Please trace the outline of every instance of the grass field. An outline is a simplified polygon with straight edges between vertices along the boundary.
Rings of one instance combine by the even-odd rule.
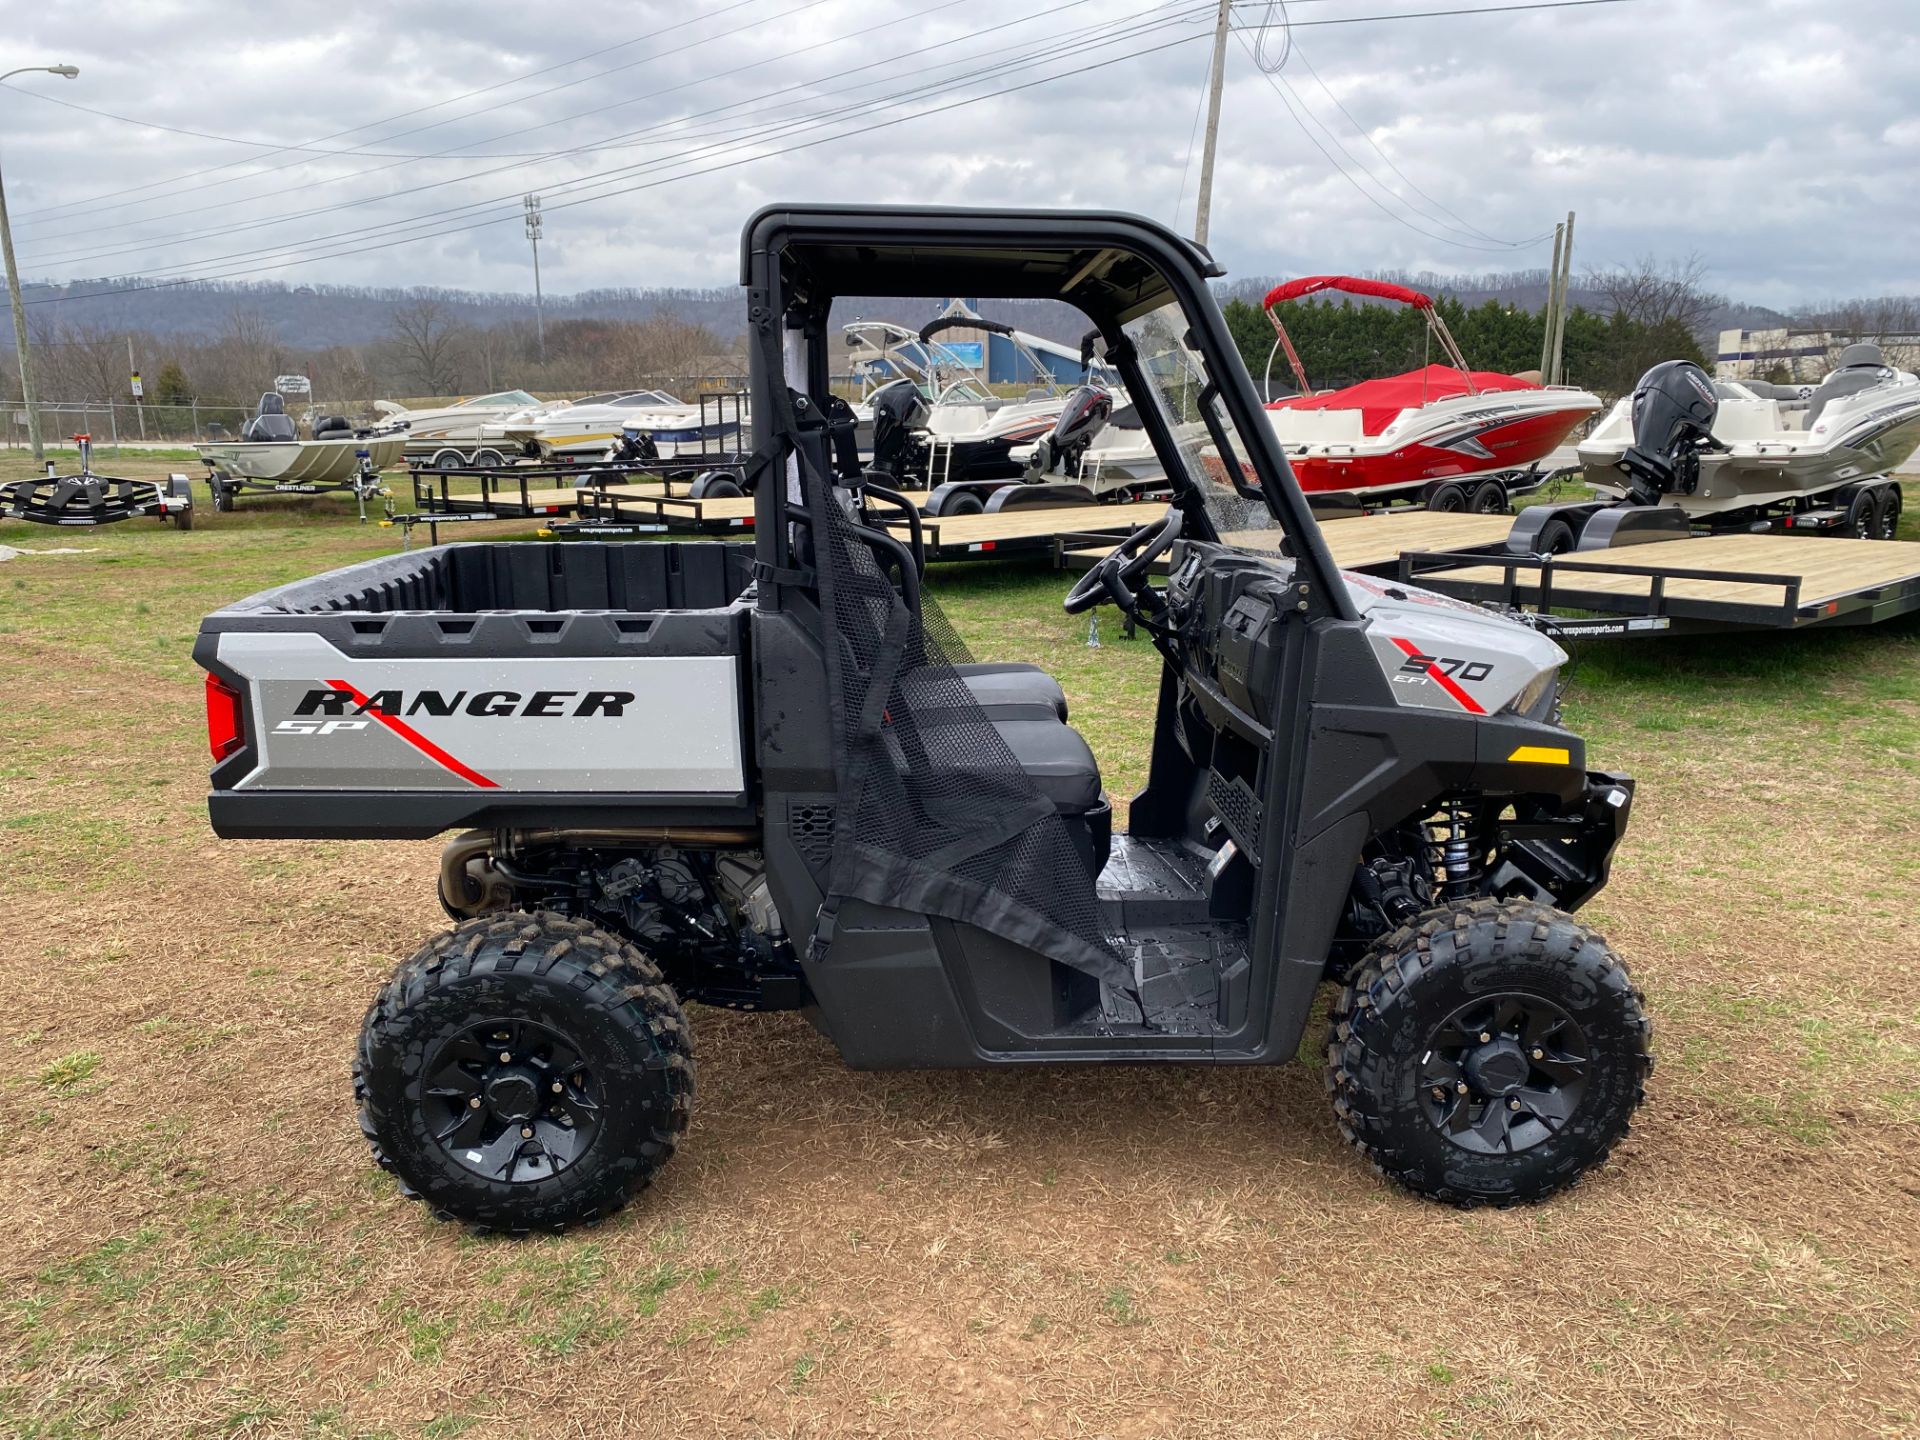
[[[1655,1017],[1659,1064],[1643,1119],[1606,1169],[1537,1210],[1458,1213],[1387,1190],[1337,1138],[1316,1067],[856,1075],[799,1017],[693,1012],[701,1085],[685,1147],[656,1187],[610,1225],[555,1241],[480,1240],[433,1221],[371,1166],[352,1119],[346,1069],[361,1012],[386,970],[439,927],[432,843],[219,843],[206,828],[200,681],[188,654],[199,617],[223,600],[395,547],[395,533],[353,524],[343,503],[259,502],[182,534],[148,521],[87,533],[0,524],[0,545],[85,548],[0,564],[0,835],[8,885],[0,936],[0,1110],[13,1156],[0,1206],[0,1434],[25,1436],[1312,1436],[1907,1435],[1920,1424],[1920,628],[1585,648],[1567,708],[1596,762],[1637,773],[1641,798],[1611,886],[1586,913],[1631,963]],[[1153,652],[1060,614],[1055,574],[990,568],[939,573],[933,587],[978,655],[1039,661],[1058,674],[1118,796],[1142,780]]]

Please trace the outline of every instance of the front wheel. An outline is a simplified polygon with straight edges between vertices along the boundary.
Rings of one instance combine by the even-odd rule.
[[[686,1129],[695,1084],[690,1032],[678,1002],[655,965],[632,946],[581,921],[548,912],[510,912],[473,919],[439,936],[398,969],[368,1011],[353,1072],[361,1126],[379,1164],[399,1177],[404,1193],[425,1199],[441,1217],[508,1232],[556,1231],[611,1215],[655,1176]]]
[[[1432,912],[1376,943],[1333,1007],[1328,1048],[1328,1083],[1341,1132],[1389,1179],[1424,1197],[1463,1206],[1525,1203],[1543,1200],[1601,1163],[1627,1132],[1652,1066],[1650,1022],[1621,962],[1601,937],[1560,911],[1529,903],[1482,900]]]

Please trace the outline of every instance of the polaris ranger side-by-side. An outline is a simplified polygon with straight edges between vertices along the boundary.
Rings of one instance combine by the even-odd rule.
[[[215,831],[229,837],[424,837],[451,830],[438,889],[456,923],[399,968],[368,1011],[354,1073],[362,1126],[381,1163],[448,1217],[518,1231],[605,1216],[656,1173],[685,1132],[695,1081],[685,1000],[749,1010],[802,1009],[855,1067],[964,1066],[1061,1061],[1276,1063],[1295,1057],[1319,985],[1339,982],[1325,1056],[1339,1127],[1386,1175],[1419,1194],[1458,1203],[1535,1201],[1599,1163],[1626,1131],[1651,1064],[1642,1002],[1606,942],[1569,915],[1601,888],[1632,803],[1631,779],[1588,770],[1582,741],[1558,725],[1556,645],[1522,626],[1437,595],[1336,572],[1206,286],[1219,272],[1204,252],[1153,223],[1127,215],[785,206],[755,215],[744,235],[757,512],[754,544],[460,544],[378,559],[257,595],[206,618],[195,653],[207,674]],[[917,511],[860,464],[850,408],[828,391],[833,298],[848,294],[1048,297],[1080,308],[1127,386],[1176,492],[1167,509],[1073,585],[1066,610],[1117,606],[1162,655],[1148,778],[1116,835],[1097,763],[1053,678],[1033,667],[971,660],[924,594]]]

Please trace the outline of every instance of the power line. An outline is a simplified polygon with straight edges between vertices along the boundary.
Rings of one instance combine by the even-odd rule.
[[[699,48],[704,45],[735,38],[738,33],[732,31],[703,37],[667,49],[654,51],[643,58],[559,85],[519,97],[511,103],[518,104],[614,74],[653,63],[658,60]],[[444,151],[437,154],[413,158],[403,157],[385,165],[376,166],[369,170],[358,172],[363,176],[399,168],[412,163],[416,163],[416,159],[436,159],[470,148],[474,145],[491,143],[496,140],[533,132],[577,117],[564,117],[560,120],[547,121],[540,124],[506,132],[486,139],[456,146],[450,146]],[[111,226],[89,226],[82,229],[58,232],[40,237],[41,241],[63,238],[80,233],[96,233],[101,229],[124,228],[181,215],[197,213],[203,206],[194,205],[181,209],[161,212],[130,221],[118,222]],[[764,24],[791,17],[829,3],[834,0],[803,0],[800,4],[761,19],[755,24]],[[463,115],[401,132],[384,138],[390,140],[423,133],[465,119],[475,118],[473,115]],[[309,182],[247,196],[240,203],[247,204],[276,195],[309,188]],[[179,194],[190,194],[203,189],[216,188],[250,176],[236,176],[228,180],[216,181],[204,186],[189,187],[165,198],[175,198]],[[620,105],[635,103],[649,97],[641,96],[605,108],[616,108]],[[145,205],[163,197],[154,197],[145,201],[129,202],[129,205]],[[354,157],[355,151],[340,151],[336,155]],[[545,155],[535,154],[528,158],[536,159],[549,158]],[[456,177],[457,180],[439,183],[457,183],[458,178],[474,178],[470,177]],[[78,216],[60,217],[66,219],[81,218]],[[501,157],[486,156],[477,158],[488,159]],[[749,0],[738,0],[738,3],[749,3]],[[490,113],[482,110],[475,115]],[[597,113],[590,111],[582,113]]]
[[[481,228],[518,217],[500,214],[459,224],[437,231],[266,265],[210,274],[180,277],[73,295],[47,297],[25,302],[30,305],[43,305],[201,283],[288,268],[315,261],[379,251],[425,239]],[[903,124],[1112,67],[1132,59],[1172,49],[1207,37],[1194,33],[1081,66],[924,109],[902,118]],[[726,170],[748,162],[724,158],[715,164],[633,185],[623,185],[613,193],[634,193]],[[865,134],[862,128],[854,128],[784,146],[751,159],[771,159]],[[547,207],[548,212],[575,207],[607,198],[607,194],[595,194]]]
[[[406,235],[372,244],[350,246],[273,263],[199,275],[184,275],[101,291],[71,295],[47,297],[28,302],[37,306],[158,288],[166,288],[279,270],[327,259],[373,252],[423,240],[497,224],[513,215],[493,215],[417,234]],[[905,123],[1106,68],[1137,57],[1170,49],[1204,37],[1196,33],[1082,66],[922,110],[902,118]],[[1588,7],[1593,5],[1629,3],[1629,0],[1536,0],[1525,4],[1374,15],[1293,23],[1300,25],[1368,23],[1396,19],[1432,18]],[[715,172],[742,161],[723,160],[716,164],[662,177],[635,185],[622,184],[618,190],[586,195],[548,208],[552,210],[566,209],[607,198],[609,193],[627,193],[650,189]],[[782,147],[753,158],[767,159],[808,149],[861,134],[860,130],[848,130]],[[593,177],[583,177],[558,189],[611,185],[622,175],[651,168],[651,163],[625,167]],[[357,234],[432,224],[438,216],[431,214],[392,224],[370,227],[364,232],[347,232],[310,243],[324,245]],[[1396,221],[1448,244],[1461,244],[1419,229],[1388,209],[1362,188],[1361,193]],[[844,107],[853,112],[873,109],[900,97],[893,95],[860,107]],[[442,214],[450,215],[494,203],[490,200],[452,208]],[[1336,169],[1341,168],[1309,132],[1308,137]],[[1011,64],[1000,67],[990,67],[988,73],[1024,68],[1024,64]],[[918,87],[939,93],[942,88],[954,88],[951,80],[935,87]],[[1497,248],[1469,245],[1464,248]],[[273,254],[274,249],[254,253]],[[1352,176],[1340,171],[1353,184]],[[280,247],[281,254],[292,247]],[[736,145],[719,148],[742,148]]]
[[[664,121],[638,131],[628,132],[629,137],[657,133],[684,124],[686,120],[704,118],[749,105],[795,90],[803,91],[865,71],[893,67],[902,61],[927,52],[944,49],[961,42],[943,41],[900,54],[889,56],[809,81],[799,82],[765,94],[715,107],[706,112],[672,121]],[[392,197],[382,195],[335,203],[331,205],[242,224],[224,226],[201,232],[191,232],[183,239],[196,239],[211,235],[224,236],[290,222],[295,219],[327,214],[378,202]],[[377,232],[506,201],[511,197],[503,194],[410,217],[337,233],[322,240],[330,240]],[[952,76],[943,81],[928,80],[883,99],[910,97],[922,90],[992,74],[1009,66],[1015,67],[1037,63],[1033,56],[1017,56],[1012,59],[1002,59],[970,75]],[[1126,25],[1172,7],[1164,4],[1123,17],[1118,21],[1105,21],[1048,38],[1055,45],[1078,42],[1100,31]],[[150,248],[156,241],[150,239],[112,249],[68,253],[45,258],[45,262],[64,260],[73,261],[102,258],[116,254],[139,252]],[[208,257],[196,263],[206,263],[276,254],[292,248],[292,244],[280,244]],[[419,194],[451,184],[468,183],[486,176],[525,167],[518,165],[503,165],[491,171],[414,188],[409,194]],[[1036,17],[1030,14],[973,33],[962,38],[966,41],[978,40],[993,33],[1027,23]],[[771,124],[758,123],[745,127],[750,131],[757,128],[774,134],[792,121],[778,121]],[[1053,8],[1052,15],[1093,2],[1091,0],[1068,0]],[[586,151],[586,146],[570,151],[557,151],[543,159],[553,159]],[[678,143],[699,136],[677,130],[671,138]],[[562,183],[562,187],[594,182],[593,175]],[[642,162],[640,167],[621,167],[609,173],[620,174],[655,162]],[[944,64],[960,64],[973,57],[964,57]],[[1164,23],[1177,23],[1181,16],[1177,13]],[[845,109],[856,110],[868,102],[858,102]],[[830,117],[835,112],[830,109],[816,114]],[[749,133],[747,140],[756,138]],[[548,187],[549,194],[556,187]]]
[[[1321,90],[1373,150],[1410,189],[1468,231],[1496,244],[1512,244],[1473,225],[1425,191],[1395,163],[1391,156],[1373,139],[1369,129],[1361,124],[1326,84],[1303,50],[1295,47],[1292,52],[1306,68]]]
[[[715,18],[758,2],[754,0],[735,0],[722,7],[584,54],[410,110],[318,137],[305,143],[315,145],[430,112],[463,100],[486,94],[608,54],[707,19]],[[99,200],[167,185],[250,162],[242,161],[154,181],[103,195],[24,212],[14,217],[16,223],[30,216],[92,205]],[[40,92],[20,91],[38,98],[48,98]],[[270,157],[252,157],[258,161]]]

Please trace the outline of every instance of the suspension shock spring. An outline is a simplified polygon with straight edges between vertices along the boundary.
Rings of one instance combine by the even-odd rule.
[[[1435,843],[1437,866],[1440,872],[1444,899],[1461,900],[1472,898],[1480,892],[1484,871],[1484,847],[1480,840],[1476,810],[1472,805],[1462,802],[1450,802],[1430,824]]]

